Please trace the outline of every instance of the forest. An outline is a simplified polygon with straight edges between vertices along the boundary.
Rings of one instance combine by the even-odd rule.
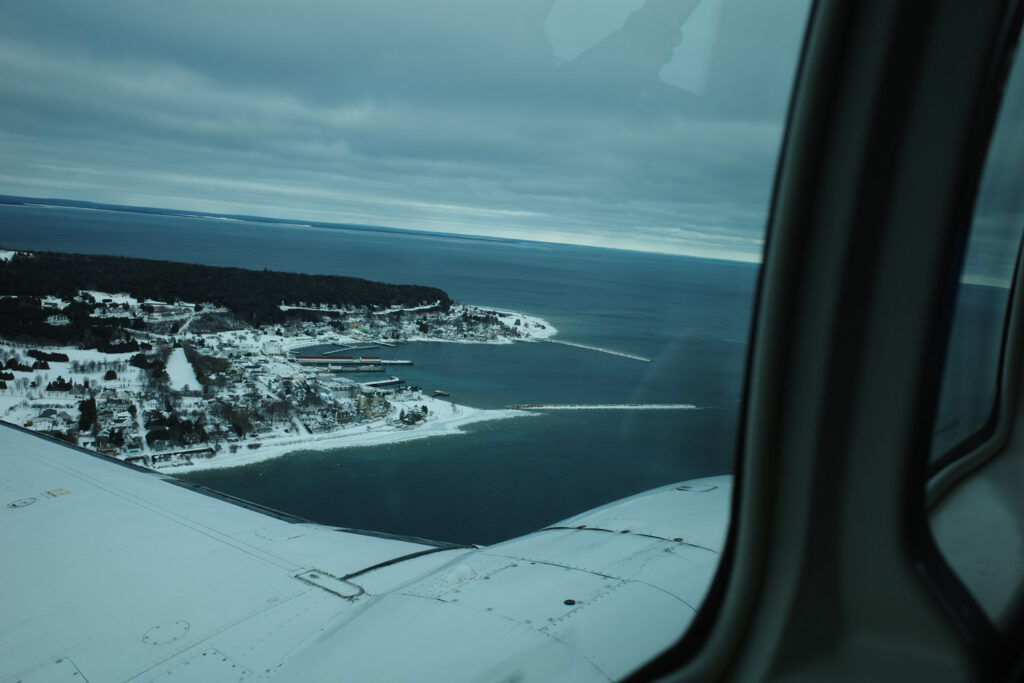
[[[79,301],[74,302],[60,312],[69,319],[68,325],[58,326],[47,324],[46,319],[56,311],[41,307],[41,297],[24,295],[0,298],[0,338],[19,342],[96,348],[103,352],[114,353],[140,350],[139,344],[133,340],[125,342],[124,319],[91,318],[92,306]],[[140,320],[134,320],[127,323],[141,329],[145,324]],[[34,356],[40,364],[48,360]],[[0,261],[0,271],[5,267]]]
[[[113,256],[33,252],[16,254],[8,261],[0,263],[0,293],[22,297],[39,297],[54,295],[69,300],[83,290],[127,293],[137,298],[171,302],[210,303],[227,308],[241,320],[254,325],[278,323],[297,316],[300,312],[280,310],[279,304],[295,304],[362,307],[401,305],[412,306],[439,301],[445,311],[452,305],[451,298],[442,290],[434,287],[380,283],[353,277],[299,274],[267,270],[262,271]]]

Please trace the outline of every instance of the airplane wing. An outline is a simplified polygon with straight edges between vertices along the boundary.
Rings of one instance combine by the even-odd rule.
[[[719,477],[665,487],[606,506],[520,538],[481,549],[369,534],[308,523],[8,426],[0,426],[3,497],[0,502],[0,679],[16,681],[120,681],[393,680],[407,679],[486,680],[515,673],[520,679],[607,680],[623,676],[673,642],[686,628],[712,577],[725,536],[732,477]]]

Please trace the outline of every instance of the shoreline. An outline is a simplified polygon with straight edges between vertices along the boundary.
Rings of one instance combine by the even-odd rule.
[[[434,415],[421,425],[406,427],[396,425],[392,417],[372,421],[321,434],[272,438],[267,440],[249,439],[237,442],[238,452],[220,452],[210,458],[195,458],[190,462],[175,461],[153,465],[148,469],[167,474],[183,473],[246,466],[304,451],[322,452],[337,449],[386,445],[435,437],[465,434],[463,427],[480,422],[526,417],[538,414],[530,411],[509,409],[482,409],[454,404],[429,397],[415,400],[415,405],[427,405]],[[403,402],[393,402],[397,410],[410,408]],[[259,448],[249,449],[249,444],[260,444]]]
[[[298,452],[381,445],[463,433],[468,424],[535,414],[512,408],[479,409],[421,393],[418,387],[381,388],[343,371],[301,365],[293,356],[299,348],[321,344],[358,348],[395,347],[400,343],[509,345],[519,342],[549,341],[559,330],[538,315],[457,303],[440,323],[390,320],[391,326],[374,313],[362,313],[350,331],[320,320],[288,326],[260,325],[195,331],[194,319],[224,311],[185,303],[141,302],[128,294],[81,290],[94,304],[90,317],[144,319],[154,324],[178,325],[165,334],[148,330],[124,331],[132,341],[147,339],[115,354],[89,348],[0,340],[0,350],[15,363],[6,372],[11,385],[0,385],[0,418],[38,431],[69,435],[82,447],[168,473],[239,467]],[[42,307],[63,310],[63,300],[48,297]],[[407,309],[411,315],[431,313],[435,305]],[[60,356],[43,362],[38,353]],[[0,249],[0,260],[16,253]],[[387,332],[402,333],[402,338],[388,339]],[[69,324],[52,315],[54,325]],[[91,405],[91,418],[82,406]]]

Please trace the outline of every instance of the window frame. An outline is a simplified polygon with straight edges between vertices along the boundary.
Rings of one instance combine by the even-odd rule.
[[[1021,367],[1022,357],[1020,346],[1012,341],[1021,337],[1024,311],[1020,311],[1022,295],[1021,288],[1021,272],[1024,255],[1024,237],[1019,244],[1005,310],[1002,317],[1003,322],[1000,338],[995,391],[989,416],[983,426],[963,439],[953,447],[928,464],[927,506],[932,508],[943,495],[959,481],[998,454],[1009,439],[1015,405],[1015,378]]]
[[[711,590],[689,631],[672,649],[637,672],[632,681],[672,674],[671,680],[758,679],[797,673],[805,677],[856,670],[861,677],[915,675],[931,670],[949,676],[1005,673],[1014,658],[939,555],[928,530],[924,489],[931,476],[927,461],[951,321],[950,297],[955,295],[976,193],[1006,71],[1008,48],[1020,25],[1021,5],[1013,0],[964,9],[951,0],[904,2],[818,0],[812,9],[773,193],[766,257],[760,276],[742,412],[732,516],[726,550]],[[915,363],[913,370],[887,380],[897,397],[876,391],[873,397],[904,406],[888,433],[871,434],[869,393],[851,397],[826,391],[831,387],[855,391],[886,386],[877,340],[898,338],[884,326],[894,320],[915,335],[900,352]],[[911,257],[912,295],[921,310],[906,307],[908,321],[899,321],[894,303],[871,298],[893,289],[897,255],[907,242],[924,246]],[[908,207],[927,206],[927,190],[903,193],[915,178],[931,181],[933,210],[916,221],[899,220]],[[873,483],[879,491],[881,526],[850,517],[867,511]],[[928,117],[929,105],[940,101],[942,73],[950,73],[953,105]],[[871,599],[874,578],[889,582],[900,598],[888,604]],[[873,559],[864,573],[843,571],[844,563],[858,547]],[[823,614],[834,614],[841,623],[814,630],[800,625]],[[931,158],[922,142],[930,136],[950,143]],[[883,634],[873,645],[855,636],[873,627]],[[921,647],[944,658],[943,666],[917,656]],[[822,444],[840,444],[839,454],[824,453]],[[869,598],[866,606],[851,598],[860,590]],[[862,411],[849,416],[837,414],[850,405]]]
[[[1008,439],[1014,401],[1012,388],[1015,381],[1007,374],[1019,362],[1007,355],[1020,355],[1010,344],[1015,328],[1015,313],[1020,295],[1022,263],[1024,256],[1024,236],[1018,243],[1003,320],[997,366],[995,391],[989,417],[983,425],[929,463],[928,506],[932,506],[953,484],[996,454]],[[945,344],[948,348],[956,301],[971,235],[977,202],[994,141],[999,114],[1003,104],[1006,86],[1019,51],[1024,48],[1024,34],[1021,27],[1021,9],[1018,5],[1005,24],[1001,52],[992,68],[984,117],[986,127],[984,144],[980,145],[972,174],[964,180],[972,190],[963,192],[958,208],[959,231],[955,251],[955,259],[945,286],[949,305]],[[944,357],[943,372],[948,359]],[[937,393],[943,388],[939,383]],[[1017,68],[1024,68],[1023,62]]]

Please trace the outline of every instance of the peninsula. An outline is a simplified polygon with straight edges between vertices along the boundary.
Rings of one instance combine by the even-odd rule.
[[[410,362],[400,359],[401,344],[414,341],[505,344],[551,338],[557,331],[543,319],[515,312],[458,304],[439,288],[378,283],[356,278],[245,270],[119,257],[0,251],[0,419],[121,459],[155,469],[232,467],[297,451],[380,444],[458,432],[466,423],[529,414],[515,410],[482,410],[450,402],[443,391],[428,392],[393,375]]]

